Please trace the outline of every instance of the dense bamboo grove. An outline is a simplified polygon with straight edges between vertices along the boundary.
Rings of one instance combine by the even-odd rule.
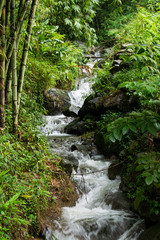
[[[0,126],[2,130],[5,128],[5,101],[7,104],[12,101],[13,115],[13,129],[15,133],[17,131],[19,110],[24,80],[24,75],[26,67],[28,53],[31,36],[37,4],[38,0],[20,0],[18,3],[13,0],[8,0],[4,1],[1,1],[0,6],[1,27],[0,32],[0,41],[1,45],[0,58],[0,104]],[[17,59],[19,50],[19,46],[20,41],[24,41],[24,45],[22,51],[21,64],[19,68],[17,68]],[[27,26],[25,30],[26,34],[25,39],[21,39],[22,28],[24,31],[24,25]]]

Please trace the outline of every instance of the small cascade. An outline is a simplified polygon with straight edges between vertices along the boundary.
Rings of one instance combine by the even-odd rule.
[[[95,64],[100,59],[100,53],[97,53],[99,57],[99,58],[94,59],[87,63],[85,67],[81,69],[83,74],[82,77],[78,80],[76,88],[77,89],[70,92],[69,91],[70,103],[71,103],[70,110],[71,111],[75,112],[77,114],[79,110],[82,106],[87,96],[89,96],[92,92],[91,88],[93,84],[90,80],[92,72],[92,70]],[[83,76],[86,75],[85,77]]]
[[[74,119],[71,117],[66,117],[65,115],[61,114],[62,115],[50,116],[43,116],[44,125],[41,129],[43,133],[47,136],[52,136],[56,137],[61,136],[67,136],[69,135],[64,133],[64,128]]]
[[[91,85],[92,85],[90,81],[89,83],[89,79],[87,76],[86,78],[82,78],[80,79],[76,90],[69,92],[70,102],[71,103],[70,110],[71,111],[75,112],[77,114],[80,108],[83,104],[86,97],[91,94]]]
[[[58,115],[56,116],[45,116],[46,125],[41,129],[49,138],[51,148],[51,152],[59,154],[63,158],[67,159],[77,164],[76,171],[73,169],[72,177],[79,193],[79,198],[75,206],[71,207],[64,207],[62,210],[62,214],[57,220],[53,220],[52,224],[53,228],[49,227],[44,231],[45,239],[48,240],[137,240],[139,235],[143,230],[143,221],[130,211],[122,208],[118,209],[114,209],[112,203],[107,204],[107,196],[111,196],[119,192],[120,177],[118,177],[114,180],[110,180],[107,173],[111,162],[102,155],[99,154],[97,150],[95,152],[91,150],[96,148],[93,143],[87,149],[80,137],[69,135],[64,133],[64,129],[67,124],[73,120],[73,118],[69,118],[62,115]],[[84,101],[83,95],[89,95],[91,85],[88,81],[88,77],[80,79],[77,90],[71,92],[70,96],[74,112],[78,112]],[[80,146],[79,148],[71,149],[72,145],[76,146]],[[92,61],[91,66],[94,65]]]

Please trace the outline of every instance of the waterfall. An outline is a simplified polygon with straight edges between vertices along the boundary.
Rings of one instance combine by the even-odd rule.
[[[92,147],[97,148],[93,145],[90,150],[80,150],[81,148],[71,151],[71,146],[75,144],[81,147],[84,143],[78,137],[70,135],[64,133],[64,127],[74,119],[66,117],[63,115],[56,116],[45,116],[46,125],[43,129],[43,131],[47,136],[48,134],[51,147],[51,152],[59,154],[63,158],[73,158],[77,160],[78,164],[77,171],[73,170],[72,177],[79,193],[79,198],[74,207],[64,207],[62,210],[62,214],[57,220],[53,220],[52,227],[47,228],[44,233],[46,240],[137,240],[139,235],[143,230],[142,226],[143,222],[141,219],[129,210],[118,209],[114,209],[112,203],[107,204],[107,196],[113,197],[115,193],[119,193],[120,176],[114,180],[110,180],[107,175],[109,166],[112,163],[97,151],[91,155]],[[77,86],[77,90],[71,92],[70,96],[73,109],[77,112],[82,105],[84,101],[83,95],[88,95],[90,91],[90,83],[87,82],[88,78],[87,77],[81,79],[79,84]],[[61,142],[59,145],[59,138],[61,138]]]

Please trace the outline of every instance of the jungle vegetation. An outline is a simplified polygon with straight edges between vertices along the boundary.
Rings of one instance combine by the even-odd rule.
[[[140,108],[124,116],[118,113],[110,113],[110,118],[105,113],[98,123],[98,129],[106,143],[118,141],[126,149],[128,156],[126,160],[127,171],[124,178],[128,188],[128,196],[133,199],[135,209],[138,210],[141,203],[146,202],[149,214],[159,215],[160,209],[160,199],[159,190],[160,170],[159,151],[154,141],[159,139],[160,122],[159,107],[160,102],[159,93],[160,88],[159,77],[160,38],[159,34],[160,22],[160,5],[158,0],[108,0],[68,0],[64,1],[50,0],[0,0],[0,7],[0,196],[0,238],[5,240],[10,239],[31,239],[31,236],[38,234],[38,213],[51,201],[55,201],[54,196],[50,196],[49,190],[51,177],[47,170],[50,162],[54,157],[49,154],[46,138],[39,134],[39,126],[43,124],[40,116],[46,113],[43,107],[43,91],[52,86],[67,89],[71,89],[78,74],[78,67],[83,64],[83,49],[79,48],[77,42],[80,41],[85,42],[89,50],[92,45],[100,45],[106,48],[112,48],[111,54],[106,54],[103,66],[97,70],[97,76],[94,87],[95,93],[101,95],[110,93],[125,87],[129,93],[138,96],[140,101]],[[122,44],[130,44],[131,54],[120,55],[123,61],[130,64],[130,68],[121,70],[113,76],[110,82],[110,71],[112,67],[113,57],[121,48]],[[145,152],[137,159],[137,153]],[[130,146],[135,146],[135,155]],[[54,161],[58,163],[56,156]]]

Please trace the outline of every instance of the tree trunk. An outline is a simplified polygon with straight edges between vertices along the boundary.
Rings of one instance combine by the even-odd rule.
[[[5,106],[5,89],[4,85],[5,71],[5,7],[3,7],[1,17],[0,34],[1,47],[0,52],[0,128],[4,129],[5,127],[5,112],[4,114]]]
[[[22,59],[21,64],[19,77],[18,82],[18,109],[19,109],[21,98],[22,89],[23,87],[24,77],[26,66],[28,54],[30,41],[31,37],[32,29],[34,21],[35,14],[38,1],[39,0],[33,0],[32,3],[29,19],[27,27],[27,32],[24,44],[23,51]]]

